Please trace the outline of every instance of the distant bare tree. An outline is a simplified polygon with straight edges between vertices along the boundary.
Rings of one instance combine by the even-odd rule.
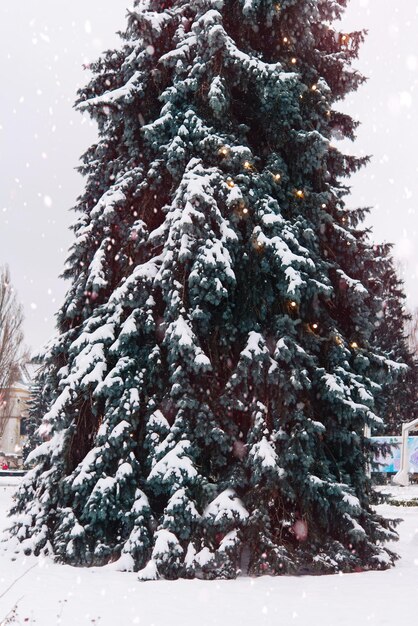
[[[6,266],[0,268],[0,437],[3,433],[9,416],[10,388],[19,376],[19,364],[23,354],[23,310],[17,299],[16,294],[11,284],[9,268]]]
[[[407,339],[410,351],[415,358],[418,359],[418,307],[412,313],[410,319],[407,323],[406,327]]]

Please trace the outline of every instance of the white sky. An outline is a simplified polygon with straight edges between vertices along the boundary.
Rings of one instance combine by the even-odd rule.
[[[59,0],[21,0],[17,3],[1,1],[0,6],[0,73],[2,87],[0,101],[0,263],[9,263],[13,281],[26,312],[26,343],[36,349],[53,333],[54,315],[63,300],[65,286],[59,278],[72,237],[67,228],[75,216],[69,211],[83,187],[83,180],[74,170],[82,153],[95,139],[95,127],[72,108],[77,88],[87,82],[89,75],[81,66],[118,42],[114,31],[123,28],[128,0]],[[357,154],[365,153],[374,155],[372,164],[352,179],[353,192],[348,204],[352,206],[374,206],[371,218],[376,240],[396,242],[396,254],[403,264],[410,307],[418,306],[418,218],[416,208],[418,193],[418,160],[416,146],[418,134],[418,11],[416,0],[403,0],[398,4],[388,0],[352,0],[345,21],[347,29],[366,28],[370,31],[357,67],[371,80],[344,104],[347,111],[362,122],[354,149]]]

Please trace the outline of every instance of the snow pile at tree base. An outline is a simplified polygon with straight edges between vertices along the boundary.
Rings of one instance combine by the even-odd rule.
[[[51,626],[116,625],[195,626],[197,621],[203,626],[238,623],[242,626],[276,626],[280,624],[319,626],[348,626],[368,624],[375,626],[392,623],[409,624],[414,616],[413,602],[418,571],[418,506],[402,509],[380,504],[379,513],[389,517],[401,517],[405,520],[399,526],[400,540],[396,547],[401,557],[396,567],[383,572],[365,572],[357,574],[329,576],[269,577],[252,578],[243,576],[234,581],[181,580],[140,583],[135,573],[118,573],[108,568],[76,568],[55,564],[50,559],[20,558],[12,563],[4,554],[1,558],[0,593],[0,624],[9,619],[10,624],[30,623]],[[6,525],[5,511],[11,506],[12,487],[5,487],[0,478],[0,528]],[[417,486],[402,489],[405,495],[417,493]],[[393,496],[397,489],[390,488]]]

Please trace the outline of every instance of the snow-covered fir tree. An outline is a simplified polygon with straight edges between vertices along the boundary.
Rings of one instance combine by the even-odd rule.
[[[401,361],[407,366],[394,380],[389,378],[382,387],[382,392],[378,394],[377,403],[379,414],[384,418],[386,435],[400,435],[402,430],[402,424],[418,418],[418,355],[414,354],[408,343],[408,325],[411,321],[411,317],[406,308],[406,298],[402,282],[398,276],[391,253],[391,246],[385,245],[381,246],[375,246],[375,260],[378,278],[377,283],[382,303],[382,307],[376,323],[376,329],[373,340],[392,360]]]
[[[381,302],[376,296],[373,249],[361,227],[363,211],[349,211],[343,202],[348,190],[344,180],[366,161],[342,154],[333,142],[339,137],[354,138],[356,123],[334,105],[364,81],[351,66],[364,34],[340,32],[335,26],[347,0],[138,0],[129,15],[121,49],[107,52],[92,66],[93,78],[79,96],[78,107],[98,122],[99,140],[84,155],[81,168],[87,182],[77,207],[79,216],[65,274],[71,285],[58,318],[58,337],[49,349],[47,364],[52,391],[41,431],[45,440],[28,459],[35,463],[19,490],[9,532],[19,550],[34,554],[47,553],[74,565],[110,564],[121,570],[138,570],[140,579],[188,577],[235,577],[243,564],[252,575],[388,568],[395,556],[381,544],[397,534],[370,506],[371,485],[365,470],[372,450],[363,428],[382,423],[375,411],[375,397],[396,363],[370,344]]]
[[[23,446],[22,454],[24,462],[28,456],[42,441],[38,431],[44,416],[48,409],[48,396],[49,386],[46,380],[46,372],[43,371],[42,364],[42,357],[37,355],[30,361],[36,368],[35,380],[31,386],[30,393],[30,399],[26,404],[27,408],[26,429],[26,439]]]

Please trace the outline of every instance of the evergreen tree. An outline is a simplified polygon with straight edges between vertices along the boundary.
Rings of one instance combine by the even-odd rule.
[[[31,363],[37,367],[36,375],[30,390],[30,399],[27,403],[26,434],[27,438],[23,446],[23,459],[25,460],[28,456],[43,440],[40,436],[38,430],[41,425],[42,419],[48,409],[48,395],[50,390],[46,378],[46,372],[42,366],[42,357],[38,355],[31,360]]]
[[[374,293],[374,252],[361,225],[363,211],[348,211],[343,200],[349,189],[342,181],[367,160],[343,155],[332,142],[335,136],[354,138],[355,121],[332,106],[364,81],[351,67],[364,34],[341,33],[330,25],[340,17],[347,0],[170,0],[138,0],[129,16],[121,50],[106,52],[92,67],[93,79],[80,93],[78,107],[98,122],[99,140],[84,155],[81,168],[87,184],[76,208],[80,216],[64,276],[72,283],[58,318],[59,333],[47,359],[51,396],[41,430],[46,440],[29,457],[37,463],[20,488],[9,533],[26,553],[49,553],[75,566],[112,563],[119,569],[140,570],[139,578],[234,577],[245,560],[250,573],[334,572],[388,567],[395,557],[381,542],[396,537],[393,527],[370,508],[371,485],[365,470],[373,449],[364,432],[365,425],[380,424],[374,400],[394,363],[370,344],[381,303]]]
[[[377,318],[375,335],[373,341],[393,360],[404,363],[407,367],[401,371],[395,380],[389,378],[383,386],[382,392],[378,395],[377,402],[379,413],[384,419],[386,435],[400,436],[403,423],[410,422],[418,417],[418,370],[417,355],[413,354],[408,343],[407,328],[411,320],[411,316],[406,310],[405,295],[402,281],[398,277],[391,253],[391,246],[387,245],[375,246],[377,268],[380,275],[378,282],[382,306]]]

